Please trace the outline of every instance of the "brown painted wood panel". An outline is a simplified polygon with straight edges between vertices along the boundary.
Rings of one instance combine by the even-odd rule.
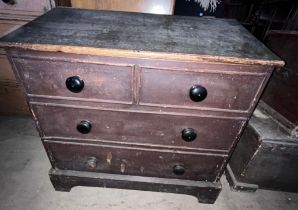
[[[248,111],[257,93],[265,78],[265,76],[229,74],[206,72],[186,72],[167,70],[162,70],[158,71],[157,69],[141,68],[142,73],[140,80],[140,104],[156,105],[163,106],[172,106],[190,108],[226,109]],[[189,96],[189,90],[194,85],[200,85],[206,88],[208,92],[206,99],[200,102],[193,102]]]
[[[54,167],[63,170],[69,170],[88,171],[118,174],[137,175],[170,178],[211,181],[215,181],[219,173],[222,163],[223,165],[224,158],[220,156],[197,154],[180,154],[175,152],[174,150],[170,152],[161,150],[157,151],[153,150],[142,150],[135,147],[110,147],[107,145],[89,145],[60,142],[51,142],[45,141],[45,145],[49,153],[50,159]],[[185,171],[184,175],[177,175],[173,173],[173,167],[178,164],[184,167]]]
[[[165,145],[174,147],[182,150],[184,149],[199,148],[215,150],[228,150],[235,139],[244,121],[231,119],[219,119],[215,117],[196,117],[173,115],[146,113],[138,113],[118,111],[111,111],[88,109],[83,109],[67,107],[32,105],[34,113],[42,129],[44,136],[57,137],[62,137],[88,139],[96,139],[117,142],[153,145]],[[181,131],[186,128],[193,128],[197,133],[197,138],[191,142],[184,141],[181,136]],[[86,134],[81,134],[76,128],[77,124],[83,120],[88,120],[92,125],[91,133]],[[212,132],[209,131],[212,127]]]
[[[79,99],[98,100],[104,101],[108,100],[117,102],[130,103],[132,102],[132,80],[133,68],[130,66],[119,66],[95,64],[88,64],[45,60],[13,59],[13,63],[17,66],[19,75],[23,81],[27,94],[28,94],[58,97],[71,97],[75,100]],[[65,84],[66,79],[72,76],[79,76],[84,82],[84,87],[82,91],[78,93],[74,93],[68,90]]]

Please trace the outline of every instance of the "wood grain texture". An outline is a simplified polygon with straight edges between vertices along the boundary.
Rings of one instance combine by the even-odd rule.
[[[110,10],[117,11],[138,12],[142,13],[161,14],[173,14],[174,10],[175,0],[124,0],[126,1],[120,0],[71,0],[71,6],[75,8],[92,9]]]
[[[21,10],[17,10],[1,9],[0,7],[0,17],[1,21],[7,21],[5,20],[16,21],[26,21],[26,22],[30,21],[35,18],[43,14],[43,11],[31,11]]]
[[[236,21],[220,19],[171,16],[105,11],[88,10],[64,8],[56,8],[51,11],[18,30],[0,39],[1,46],[14,47],[46,51],[59,51],[86,54],[106,55],[124,57],[138,57],[180,60],[207,61],[217,61],[237,63],[247,63],[269,65],[282,66],[283,62],[258,41]]]

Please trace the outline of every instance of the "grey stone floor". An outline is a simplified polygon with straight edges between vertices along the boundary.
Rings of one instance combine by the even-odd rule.
[[[214,205],[203,204],[199,204],[196,198],[190,196],[151,192],[134,191],[130,190],[108,189],[88,187],[74,187],[70,193],[54,191],[47,175],[50,165],[31,119],[19,117],[0,117],[0,210],[14,209],[27,210],[36,210],[47,209],[54,210],[67,209],[74,210],[78,209],[117,210],[126,210],[130,209],[137,210],[198,210],[206,210],[210,209],[225,210],[244,210],[248,209],[283,210],[298,210],[298,194],[261,190],[254,193],[235,192],[231,191],[224,177],[222,177],[223,189],[218,199]]]

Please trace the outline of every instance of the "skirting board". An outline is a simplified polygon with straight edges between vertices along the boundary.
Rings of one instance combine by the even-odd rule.
[[[172,179],[152,177],[133,176],[129,175],[114,174],[87,172],[64,170],[55,169],[51,168],[49,172],[50,179],[56,191],[64,191],[69,192],[72,187],[79,186],[89,186],[100,187],[113,188],[126,189],[148,191],[162,192],[184,194],[191,195],[197,197],[200,203],[214,203],[218,196],[221,190],[221,183],[219,182],[215,183],[199,181]]]

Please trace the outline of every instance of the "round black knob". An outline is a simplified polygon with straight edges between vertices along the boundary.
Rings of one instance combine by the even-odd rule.
[[[182,133],[182,139],[188,142],[195,140],[197,136],[196,131],[192,128],[187,128],[183,129],[181,133]]]
[[[15,0],[2,0],[3,2],[7,4],[14,5],[16,3]]]
[[[81,77],[77,76],[71,76],[73,77],[68,77],[66,80],[66,87],[72,92],[77,93],[81,91],[84,87],[84,81],[79,78]]]
[[[77,126],[77,129],[80,133],[85,134],[89,133],[91,130],[92,126],[90,122],[86,120],[82,120]]]
[[[179,165],[175,165],[173,168],[173,173],[177,175],[183,175],[185,172],[185,170],[183,166],[178,164]]]
[[[191,99],[192,100],[196,102],[199,102],[204,100],[207,96],[207,89],[204,87],[199,85],[195,85],[190,88],[189,95]]]

